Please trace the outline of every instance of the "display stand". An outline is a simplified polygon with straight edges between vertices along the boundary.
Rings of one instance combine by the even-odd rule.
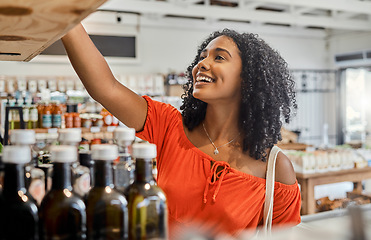
[[[357,168],[345,170],[336,171],[332,171],[324,173],[318,173],[308,174],[296,173],[296,175],[298,182],[301,186],[302,202],[301,214],[303,215],[316,213],[316,201],[314,195],[314,187],[318,185],[328,184],[342,182],[353,182],[355,191],[362,192],[362,181],[367,179],[371,179],[371,167],[366,167],[364,168]]]

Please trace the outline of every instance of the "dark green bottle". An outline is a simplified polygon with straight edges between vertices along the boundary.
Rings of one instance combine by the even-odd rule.
[[[72,191],[71,178],[71,163],[77,161],[77,148],[73,146],[58,145],[60,146],[52,146],[50,150],[51,154],[51,160],[53,163],[53,168],[52,185],[51,189],[44,198],[41,203],[40,210],[40,238],[48,240],[51,239],[86,239],[86,208],[84,202]]]
[[[134,182],[126,189],[125,194],[128,200],[129,220],[129,239],[167,239],[168,233],[167,204],[165,194],[157,185],[153,177],[152,170],[153,165],[152,161],[156,156],[156,146],[153,144],[146,144],[133,144],[133,152],[132,154],[135,159],[135,169]]]
[[[2,158],[5,165],[4,185],[2,195],[0,201],[0,239],[20,239],[24,240],[35,239],[39,239],[38,225],[39,223],[38,209],[32,196],[28,194],[25,186],[24,167],[31,159],[30,147],[20,146],[5,146],[3,149],[3,154]]]
[[[113,178],[113,171],[112,166],[113,160],[117,159],[118,155],[118,149],[116,145],[103,144],[101,145],[92,145],[91,155],[94,162],[94,176],[95,182],[94,186],[90,191],[86,200],[87,212],[87,235],[88,239],[97,240],[104,240],[111,239],[113,240],[128,239],[128,219],[127,202],[123,194],[114,189]]]

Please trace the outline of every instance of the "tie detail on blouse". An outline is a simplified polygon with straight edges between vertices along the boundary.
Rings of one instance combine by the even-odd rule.
[[[216,162],[212,162],[213,164],[211,168],[209,177],[207,179],[206,186],[205,186],[203,202],[207,204],[207,195],[209,188],[210,185],[215,185],[213,184],[217,183],[217,185],[212,198],[214,203],[215,201],[216,203],[216,197],[220,189],[223,180],[225,175],[229,172],[230,168],[230,166],[228,163],[219,161],[214,161]],[[222,169],[219,168],[219,172],[217,167],[221,167]]]

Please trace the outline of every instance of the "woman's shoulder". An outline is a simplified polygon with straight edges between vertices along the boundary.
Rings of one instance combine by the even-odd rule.
[[[281,151],[280,151],[277,156],[275,172],[275,177],[276,181],[287,185],[291,185],[295,184],[296,180],[296,175],[292,164],[290,159]]]

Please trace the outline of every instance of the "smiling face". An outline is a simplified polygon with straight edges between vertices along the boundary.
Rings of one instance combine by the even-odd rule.
[[[194,81],[193,84],[193,96],[207,103],[211,103],[215,101],[228,101],[228,103],[235,102],[240,102],[241,96],[241,80],[242,61],[239,53],[239,49],[232,39],[226,36],[219,36],[211,41],[204,50],[200,53],[200,60],[197,65],[193,68],[192,73]]]

